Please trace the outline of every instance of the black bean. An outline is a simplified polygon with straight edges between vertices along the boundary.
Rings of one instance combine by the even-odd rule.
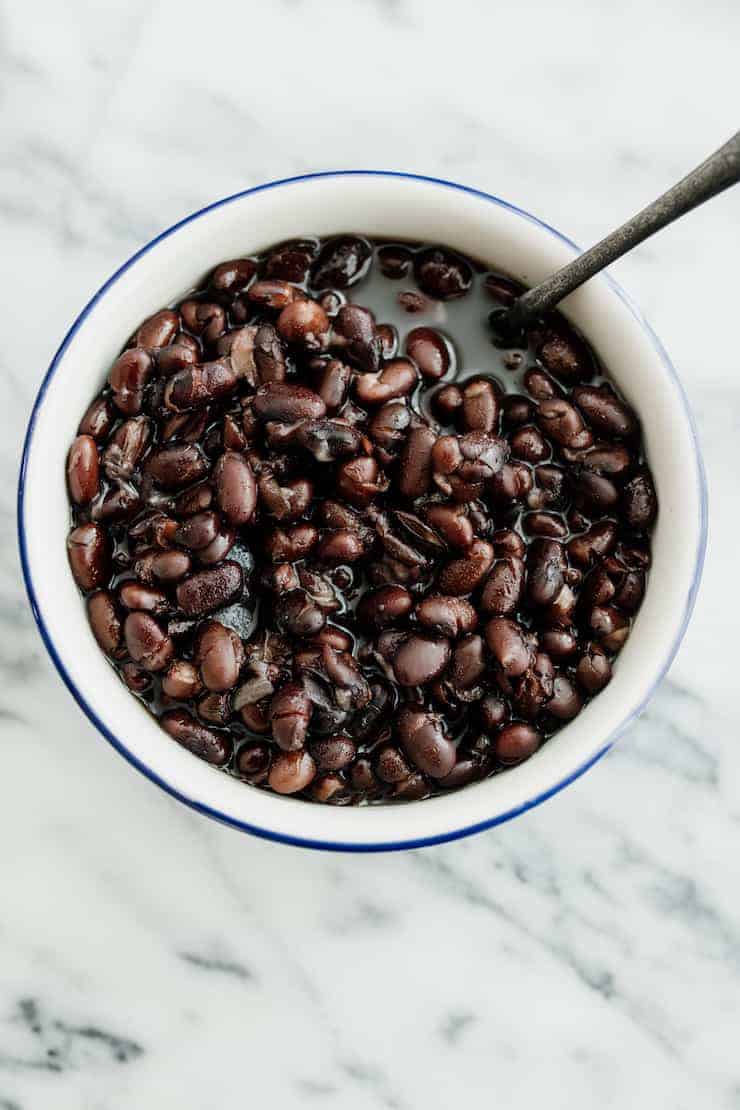
[[[587,645],[583,654],[580,658],[576,667],[576,678],[583,689],[589,694],[594,695],[606,686],[612,677],[611,665],[605,653],[598,645],[592,643]]]
[[[356,745],[352,739],[345,735],[335,735],[330,737],[326,737],[314,742],[311,746],[311,754],[320,770],[339,771],[349,766],[355,758],[356,752]]]
[[[414,259],[414,272],[420,288],[430,296],[440,300],[448,300],[457,298],[466,294],[472,285],[472,267],[463,257],[448,249],[435,247],[418,252]]]
[[[123,630],[114,597],[109,591],[101,590],[90,595],[87,600],[87,613],[89,622],[94,635],[101,649],[109,656],[114,656],[119,653],[123,637]]]
[[[213,475],[216,491],[217,502],[224,515],[235,525],[243,525],[249,523],[255,512],[257,501],[257,487],[250,465],[243,455],[232,451],[227,451],[219,459],[214,469]]]
[[[443,377],[450,370],[451,360],[450,351],[447,341],[437,330],[427,327],[418,327],[409,332],[406,341],[406,353],[416,364],[425,379],[436,380]]]
[[[78,434],[92,437],[98,443],[103,443],[107,438],[114,421],[114,416],[109,399],[104,396],[99,396],[93,400],[83,416],[78,429]]]
[[[164,694],[175,700],[187,701],[197,696],[202,692],[203,687],[198,670],[194,664],[187,660],[177,659],[170,664],[162,678],[162,689]]]
[[[580,712],[583,705],[583,700],[575,686],[566,676],[557,675],[554,679],[552,696],[547,703],[547,712],[558,719],[565,720],[573,719]]]
[[[151,453],[144,462],[144,472],[165,489],[176,489],[195,482],[205,474],[209,468],[209,463],[198,446],[189,444],[179,444],[169,447],[165,447]]]
[[[306,239],[294,239],[286,242],[271,250],[265,262],[264,271],[267,277],[279,278],[288,281],[300,283],[305,282],[310,265],[318,250],[318,244],[316,240]]]
[[[488,433],[495,431],[498,425],[499,407],[498,393],[492,382],[486,379],[478,378],[464,384],[462,388],[462,423],[467,431],[482,431]]]
[[[485,632],[487,645],[505,676],[512,678],[517,677],[525,672],[532,662],[532,648],[524,629],[516,621],[503,617],[495,617],[486,624]]]
[[[448,563],[442,568],[437,583],[440,592],[459,597],[471,594],[486,576],[493,562],[494,552],[490,544],[482,540],[475,540],[468,548],[463,556]]]
[[[626,484],[622,493],[621,504],[622,515],[629,526],[637,530],[642,530],[651,526],[657,516],[657,499],[651,475],[647,470],[643,470],[634,477]]]
[[[396,358],[387,363],[378,371],[359,374],[356,380],[355,390],[358,399],[362,405],[383,404],[390,400],[408,395],[416,386],[418,379],[418,370],[410,360],[405,358]]]
[[[160,719],[160,723],[165,731],[184,747],[208,763],[221,766],[229,761],[232,749],[230,740],[221,733],[215,733],[198,722],[184,709],[174,709],[163,714]]]
[[[198,616],[207,614],[229,603],[241,593],[243,586],[242,568],[238,563],[226,561],[216,567],[193,574],[178,585],[176,592],[178,606],[189,616]]]
[[[239,751],[236,762],[238,773],[250,782],[257,784],[264,782],[268,775],[271,759],[271,752],[267,744],[259,741],[255,741],[244,745]]]
[[[591,427],[601,434],[611,437],[632,437],[637,430],[637,421],[634,414],[625,403],[620,400],[608,386],[594,387],[578,386],[573,389],[573,400],[584,415]]]
[[[437,714],[426,711],[415,705],[406,705],[399,711],[397,723],[398,736],[405,752],[419,770],[436,779],[443,778],[452,770],[456,760],[456,750],[454,744],[446,734],[442,717]]]
[[[340,308],[335,319],[331,345],[339,348],[353,364],[362,370],[373,371],[378,370],[382,351],[373,314],[368,310],[357,304],[347,304]]]
[[[171,639],[152,616],[143,612],[132,612],[126,618],[124,625],[124,635],[128,652],[132,659],[146,670],[156,672],[166,667],[174,655],[174,646]]]
[[[551,604],[559,593],[564,583],[565,560],[562,546],[557,540],[538,538],[532,541],[528,549],[526,562],[527,572],[526,592],[531,603],[538,606]]]
[[[94,439],[88,435],[78,435],[69,451],[67,462],[67,479],[70,498],[76,504],[81,506],[89,503],[96,495],[99,488],[99,461],[97,445]]]
[[[78,586],[84,591],[94,590],[104,585],[109,575],[110,559],[108,540],[104,531],[97,523],[87,523],[79,526],[71,531],[67,539],[67,552],[71,570]]]
[[[436,595],[424,598],[415,611],[417,620],[423,627],[439,635],[452,639],[472,631],[477,627],[478,619],[475,608],[467,601],[460,597],[452,596]]]
[[[516,556],[507,556],[495,561],[485,582],[481,596],[481,606],[484,612],[504,616],[513,615],[519,606],[524,586],[524,561]]]
[[[277,755],[273,761],[268,778],[269,785],[275,792],[283,794],[293,794],[305,789],[314,780],[316,773],[316,766],[310,754],[304,750],[284,751]]]
[[[496,736],[494,742],[494,751],[497,760],[505,766],[511,766],[519,763],[530,757],[539,747],[542,741],[540,733],[531,725],[519,722],[515,722],[503,727]]]
[[[308,299],[296,299],[283,308],[278,318],[276,326],[278,334],[285,342],[307,350],[322,350],[328,346],[330,325],[327,314],[318,302]]]
[[[373,250],[367,240],[358,236],[340,236],[326,241],[311,269],[310,283],[313,289],[325,289],[331,286],[342,289],[348,288],[363,276]]]
[[[126,415],[137,415],[141,410],[146,386],[152,374],[154,365],[152,357],[148,351],[140,348],[133,348],[126,351],[116,360],[109,374],[109,382],[113,391],[113,402],[120,411]]]
[[[443,638],[433,638],[427,635],[412,634],[400,646],[394,655],[392,665],[396,680],[403,686],[416,686],[428,683],[445,669],[450,657],[450,645],[448,640]]]

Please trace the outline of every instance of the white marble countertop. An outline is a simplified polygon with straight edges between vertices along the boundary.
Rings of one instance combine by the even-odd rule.
[[[706,574],[694,620],[675,665],[647,713],[593,771],[535,812],[468,841],[406,854],[359,858],[286,849],[221,828],[173,803],[113,753],[76,708],[44,655],[20,586],[14,535],[14,488],[22,433],[35,390],[57,343],[81,305],[117,265],[154,233],[201,204],[254,183],[323,167],[399,168],[451,177],[513,199],[586,244],[648,200],[737,129],[739,7],[729,1],[667,0],[659,4],[433,2],[429,0],[271,0],[207,4],[121,0],[103,4],[6,4],[0,42],[3,154],[0,176],[2,437],[0,624],[0,1110],[208,1110],[231,1106],[340,1107],[344,1110],[470,1107],[687,1110],[740,1108],[740,712],[737,694],[737,438],[740,431],[740,367],[735,336],[721,321],[737,321],[740,194],[726,194],[622,261],[613,271],[645,309],[680,370],[698,419],[709,471],[712,531]]]

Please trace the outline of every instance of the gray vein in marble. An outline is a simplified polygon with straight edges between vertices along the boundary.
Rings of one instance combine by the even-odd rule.
[[[431,876],[453,897],[459,896],[472,906],[494,914],[508,925],[535,942],[548,952],[552,958],[570,969],[583,984],[609,1002],[614,1002],[658,1045],[667,1053],[674,1057],[680,1050],[661,1022],[655,1020],[641,1000],[624,993],[618,986],[613,970],[589,959],[563,942],[558,941],[548,934],[542,934],[495,899],[474,881],[461,874],[438,856],[427,853],[415,853],[413,859],[417,869]]]
[[[181,952],[177,954],[181,960],[201,970],[218,973],[247,982],[254,982],[256,978],[255,974],[245,965],[239,962],[216,957],[210,957],[191,952]]]
[[[77,1025],[58,1018],[48,1018],[35,998],[18,999],[15,1015],[11,1019],[11,1024],[20,1024],[31,1037],[40,1040],[39,1048],[32,1044],[29,1050],[22,1054],[7,1052],[0,1048],[0,1069],[11,1071],[37,1070],[52,1072],[62,1072],[70,1068],[75,1069],[94,1063],[114,1062],[123,1064],[133,1061],[143,1054],[144,1048],[137,1042],[93,1025]]]
[[[476,1015],[472,1013],[465,1013],[455,1012],[448,1015],[441,1024],[439,1030],[440,1037],[449,1045],[454,1046],[463,1038],[465,1031],[477,1021]]]

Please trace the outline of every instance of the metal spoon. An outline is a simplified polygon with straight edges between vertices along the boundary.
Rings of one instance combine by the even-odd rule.
[[[740,131],[674,186],[609,235],[539,284],[521,295],[510,308],[494,312],[494,329],[503,333],[518,333],[535,318],[540,317],[587,280],[659,230],[740,180]]]

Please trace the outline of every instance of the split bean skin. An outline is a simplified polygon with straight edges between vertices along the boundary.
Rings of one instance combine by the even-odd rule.
[[[649,582],[651,532],[660,509],[635,410],[618,392],[583,337],[558,313],[534,323],[512,348],[497,330],[495,316],[523,287],[439,244],[374,243],[359,235],[344,233],[322,240],[309,236],[274,245],[259,256],[227,258],[177,303],[154,310],[132,333],[82,417],[67,457],[65,477],[71,511],[67,550],[71,573],[83,596],[91,633],[113,668],[171,739],[196,757],[256,788],[322,805],[404,804],[465,787],[529,759],[609,683]]]

